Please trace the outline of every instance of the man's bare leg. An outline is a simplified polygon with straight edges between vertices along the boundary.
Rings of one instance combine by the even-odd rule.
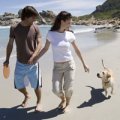
[[[37,99],[37,103],[35,111],[39,111],[40,113],[41,109],[41,88],[40,87],[36,89],[35,88],[35,92]]]
[[[24,96],[25,97],[21,105],[22,107],[26,107],[27,105],[28,99],[30,99],[30,97],[26,89],[27,88],[22,88],[24,89],[18,89]]]

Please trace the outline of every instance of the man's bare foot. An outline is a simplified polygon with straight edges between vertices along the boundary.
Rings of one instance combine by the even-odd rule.
[[[41,104],[39,103],[37,103],[37,105],[35,109],[36,112],[41,112],[42,110],[41,111],[42,107],[41,109]]]
[[[30,96],[26,96],[24,100],[21,105],[24,109],[27,105],[28,103],[28,101],[30,98]]]

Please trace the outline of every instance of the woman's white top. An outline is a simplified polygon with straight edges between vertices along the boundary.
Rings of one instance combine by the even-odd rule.
[[[53,31],[49,31],[47,35],[47,40],[51,43],[53,52],[53,58],[54,62],[64,62],[68,61],[73,60],[73,57],[71,53],[70,46],[71,44],[70,43],[74,41],[76,39],[73,33],[69,31],[66,31],[62,33],[60,32]]]

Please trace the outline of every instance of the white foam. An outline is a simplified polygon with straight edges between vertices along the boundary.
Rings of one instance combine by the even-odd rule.
[[[0,60],[1,61],[6,59],[6,57],[1,57]],[[16,55],[11,55],[11,58],[16,57]]]
[[[10,26],[0,26],[0,29],[3,29],[10,28]]]
[[[39,27],[43,27],[46,28],[46,27],[50,28],[52,26],[50,25],[39,25]]]
[[[87,28],[85,29],[78,29],[74,30],[74,32],[75,34],[80,33],[90,32],[95,30],[95,28]]]

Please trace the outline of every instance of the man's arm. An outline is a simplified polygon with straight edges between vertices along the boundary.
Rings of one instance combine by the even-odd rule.
[[[2,63],[6,66],[8,66],[11,53],[13,48],[14,38],[10,38],[8,44],[7,43],[6,55],[6,59],[4,63]]]
[[[41,50],[42,46],[42,38],[39,36],[37,39],[37,45],[36,49],[31,57],[28,62],[28,64],[32,64],[36,62],[36,61],[33,60],[38,56],[38,55]]]

